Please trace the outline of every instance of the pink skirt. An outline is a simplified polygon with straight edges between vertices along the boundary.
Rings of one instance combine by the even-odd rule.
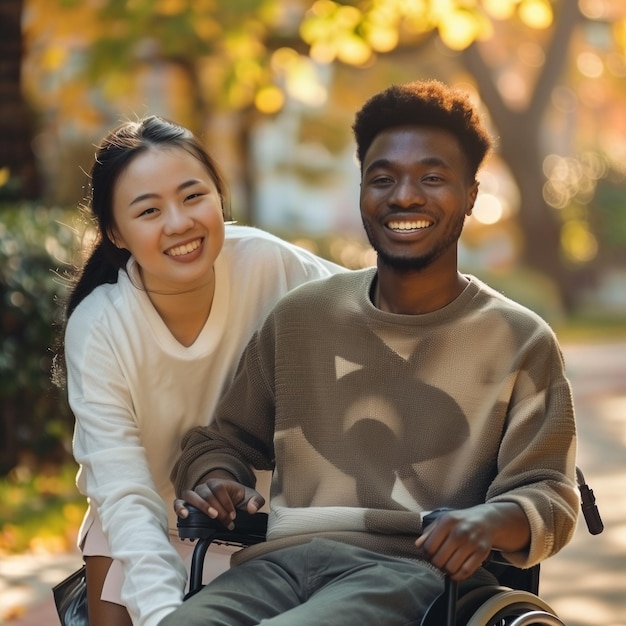
[[[203,580],[205,584],[229,568],[231,554],[238,549],[221,545],[213,545],[206,556],[203,571]],[[107,540],[103,533],[98,517],[92,513],[93,522],[86,531],[86,535],[80,547],[84,556],[105,556],[110,557],[110,552]],[[101,596],[102,600],[122,605],[121,592],[123,581],[123,572],[121,562],[114,559],[106,577]],[[170,533],[170,541],[181,557],[189,573],[192,553],[195,545],[190,542],[184,542],[175,535]]]

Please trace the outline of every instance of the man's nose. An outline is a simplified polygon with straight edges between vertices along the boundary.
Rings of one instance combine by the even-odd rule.
[[[404,208],[414,205],[421,206],[425,203],[425,193],[419,181],[416,181],[407,177],[400,180],[394,186],[390,199],[391,203]]]

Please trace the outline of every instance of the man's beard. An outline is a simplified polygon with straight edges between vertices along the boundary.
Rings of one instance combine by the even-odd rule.
[[[444,254],[452,246],[456,246],[462,232],[466,215],[461,215],[446,239],[445,239],[426,253],[420,256],[408,256],[394,255],[388,252],[379,244],[374,236],[372,231],[367,223],[363,219],[363,225],[370,244],[377,253],[379,263],[387,267],[400,271],[421,271],[428,267]]]

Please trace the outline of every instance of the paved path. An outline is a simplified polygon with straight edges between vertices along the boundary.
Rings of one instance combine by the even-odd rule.
[[[566,347],[565,356],[574,391],[579,437],[578,463],[595,495],[605,526],[603,534],[593,536],[588,533],[582,519],[572,541],[563,551],[542,565],[541,595],[557,612],[568,626],[626,626],[626,342],[609,345],[583,345]]]
[[[574,390],[580,440],[578,462],[595,494],[605,525],[605,532],[594,537],[588,534],[582,520],[574,538],[564,551],[542,565],[541,595],[557,612],[568,626],[626,626],[626,435],[626,343],[615,344],[566,346],[564,352]],[[51,597],[50,587],[78,567],[81,559],[75,554],[65,555],[26,555],[4,558],[0,562],[0,618],[8,626],[55,626],[59,624]],[[27,606],[26,612],[15,619],[6,619],[7,609]]]
[[[78,553],[60,554],[27,554],[11,556],[3,556],[0,561],[0,623],[9,626],[57,626],[59,622],[52,599],[51,587],[81,566],[81,558]]]

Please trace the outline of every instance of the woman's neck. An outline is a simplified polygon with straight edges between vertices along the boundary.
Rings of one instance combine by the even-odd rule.
[[[213,271],[209,282],[190,290],[178,293],[166,294],[152,292],[148,291],[148,295],[154,307],[173,336],[182,345],[187,347],[193,344],[204,327],[211,311],[215,289],[215,275]]]

